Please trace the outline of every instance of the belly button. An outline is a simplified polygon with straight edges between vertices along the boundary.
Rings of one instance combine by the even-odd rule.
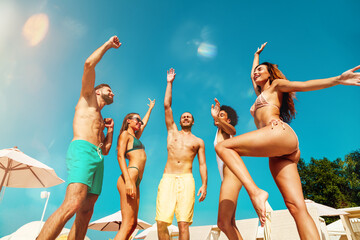
[[[180,163],[180,161],[177,162]]]

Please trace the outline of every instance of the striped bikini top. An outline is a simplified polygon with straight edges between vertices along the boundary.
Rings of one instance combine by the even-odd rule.
[[[263,107],[267,106],[271,106],[275,107],[280,110],[280,108],[274,104],[269,103],[266,99],[262,93],[257,97],[257,98],[255,102],[250,109],[250,112],[253,117],[254,117],[256,110]]]

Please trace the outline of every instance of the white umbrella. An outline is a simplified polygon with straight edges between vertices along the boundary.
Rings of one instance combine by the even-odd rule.
[[[330,232],[343,232],[345,231],[343,225],[342,220],[340,219],[336,221],[331,223],[331,224],[326,225],[327,230]],[[351,218],[353,219],[350,219],[350,223],[351,222],[353,226],[360,223],[360,219],[355,218]]]
[[[0,192],[3,186],[7,187],[22,188],[44,188],[49,187],[60,184],[65,181],[58,177],[53,169],[42,163],[28,156],[15,147],[15,148],[6,149],[0,150]]]
[[[157,231],[157,223],[154,224],[150,227],[140,233],[133,238],[135,239],[144,239],[149,233],[153,231]],[[179,231],[178,227],[174,226],[175,225],[172,225],[168,226],[168,229],[170,234],[174,233],[178,233]]]
[[[324,205],[317,203],[311,200],[306,199],[305,202],[308,208],[311,207],[316,208],[318,211],[319,216],[332,216],[347,215],[348,213],[344,211],[340,210]]]
[[[89,229],[92,229],[102,231],[118,231],[120,228],[122,221],[121,211],[119,211],[115,213],[95,221],[89,224]],[[152,225],[142,220],[138,219],[138,221],[136,229],[146,229],[150,227]]]

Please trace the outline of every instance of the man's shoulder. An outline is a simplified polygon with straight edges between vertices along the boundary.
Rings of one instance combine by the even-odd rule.
[[[182,136],[183,134],[182,135],[181,130],[178,129],[176,125],[176,123],[174,128],[169,128],[167,131],[168,135],[177,136]]]
[[[79,99],[76,106],[76,109],[97,109],[98,107],[97,101],[96,99],[96,95],[94,94],[90,94],[92,95],[80,95]]]
[[[204,142],[201,138],[196,136],[197,135],[191,134],[193,139],[195,139],[193,140],[197,142],[196,143],[200,144],[204,144]]]
[[[196,137],[197,140],[199,144],[203,145],[204,143],[203,139],[202,139],[198,137]]]

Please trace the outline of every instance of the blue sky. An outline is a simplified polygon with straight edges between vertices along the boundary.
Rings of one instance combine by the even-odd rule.
[[[289,80],[302,81],[339,75],[346,70],[360,64],[360,34],[358,9],[360,4],[358,0],[334,1],[226,1],[144,1],[64,1],[46,0],[21,1],[1,0],[0,5],[0,119],[0,149],[16,146],[25,153],[52,167],[62,179],[67,179],[65,160],[67,148],[72,138],[72,123],[74,111],[80,92],[83,64],[89,55],[112,36],[117,35],[123,44],[118,50],[110,50],[96,68],[96,84],[104,82],[110,84],[115,94],[115,102],[103,109],[103,117],[113,117],[115,124],[115,140],[120,129],[123,117],[130,112],[146,113],[148,98],[156,98],[156,104],[147,127],[141,139],[145,145],[148,158],[142,183],[139,218],[154,224],[157,187],[162,175],[166,160],[166,129],[164,119],[163,101],[166,84],[166,70],[173,66],[177,74],[173,89],[173,110],[175,119],[179,119],[182,112],[191,111],[195,117],[194,134],[205,141],[208,172],[208,196],[204,202],[195,204],[194,225],[216,225],[220,179],[216,163],[213,142],[215,131],[209,109],[215,96],[223,104],[230,105],[238,112],[239,122],[236,128],[238,134],[256,130],[249,109],[255,99],[249,75],[254,53],[263,42],[269,42],[261,56],[261,60],[276,63]],[[359,148],[360,118],[359,105],[360,87],[337,86],[324,90],[297,94],[296,108],[298,113],[292,125],[298,136],[303,159],[308,162],[311,157],[318,158],[326,157],[333,160]],[[40,198],[41,189],[25,189],[7,188],[0,206],[0,237],[11,233],[24,224],[30,221],[40,220],[45,200]],[[96,205],[92,221],[118,211],[120,205],[116,182],[121,172],[117,162],[115,148],[114,146],[105,160],[105,174],[103,191]],[[269,201],[274,209],[284,209],[285,205],[268,169],[268,161],[264,158],[243,158],[256,183],[270,193]],[[43,32],[45,37],[35,45],[31,45],[22,32],[28,18],[38,14],[48,19],[48,30]],[[66,183],[47,189],[51,195],[45,219],[60,206],[65,193]],[[239,197],[236,219],[256,217],[247,194],[243,189]],[[89,230],[87,235],[93,239],[113,238],[115,233],[106,233]],[[201,186],[197,157],[193,169],[197,189]],[[211,48],[203,48],[204,44],[209,44]],[[70,228],[72,221],[65,226]]]

